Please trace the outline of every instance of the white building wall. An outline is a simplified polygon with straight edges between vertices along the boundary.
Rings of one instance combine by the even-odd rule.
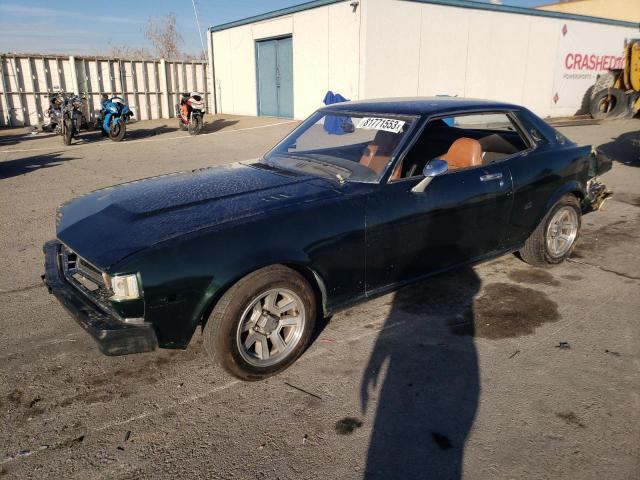
[[[363,0],[367,6],[362,28],[368,37],[362,47],[363,77],[360,98],[399,96],[424,96],[445,94],[496,100],[523,104],[542,116],[574,115],[579,109],[586,91],[595,81],[598,69],[566,69],[567,55],[572,54],[620,57],[625,39],[638,34],[633,28],[579,21],[422,3],[403,0]]]
[[[295,27],[293,39],[293,66],[294,88],[294,118],[304,118],[321,105],[325,94],[329,89],[329,21],[328,8],[316,8],[296,14]],[[310,30],[315,35],[306,35]]]
[[[357,99],[359,92],[358,78],[359,74],[360,47],[359,42],[361,12],[359,8],[354,12],[348,1],[328,6],[328,14],[329,34],[327,38],[329,55],[328,60],[328,89],[340,94],[349,99]]]
[[[213,33],[214,55],[218,112],[257,115],[257,101],[255,59],[255,40],[289,34],[293,35],[294,118],[304,118],[320,106],[327,89],[352,99],[410,96],[454,95],[510,102],[525,105],[543,117],[573,115],[579,110],[586,92],[595,82],[597,74],[606,70],[604,63],[600,68],[575,68],[575,55],[613,59],[621,56],[625,39],[639,36],[635,28],[598,23],[424,3],[408,0],[361,0],[355,11],[348,0]]]
[[[350,99],[357,99],[359,88],[359,43],[360,9],[353,10],[348,1],[311,9],[276,18],[231,28],[212,33],[214,57],[216,91],[219,113],[257,115],[257,97],[255,51],[255,41],[292,34],[293,51],[294,118],[304,118],[323,105],[322,101],[327,91],[331,90]]]

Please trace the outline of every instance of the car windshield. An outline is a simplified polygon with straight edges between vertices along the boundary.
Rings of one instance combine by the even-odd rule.
[[[416,118],[411,116],[319,111],[311,116],[275,147],[264,158],[264,162],[275,167],[290,170],[294,170],[330,178],[340,181],[369,182],[378,182],[402,140],[410,129]]]

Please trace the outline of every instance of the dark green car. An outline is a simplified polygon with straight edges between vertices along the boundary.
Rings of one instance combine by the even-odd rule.
[[[351,102],[329,106],[313,114],[263,158],[255,161],[161,176],[95,191],[59,207],[56,239],[45,244],[46,270],[44,277],[47,286],[97,342],[105,355],[118,355],[149,351],[157,347],[186,348],[197,326],[203,326],[206,350],[233,375],[251,380],[264,378],[288,367],[307,348],[317,320],[358,301],[384,293],[434,273],[516,251],[530,264],[559,264],[570,254],[579,232],[581,214],[599,206],[607,191],[594,177],[610,168],[610,163],[591,148],[576,146],[526,109],[514,105],[476,100],[445,98],[426,98]]]

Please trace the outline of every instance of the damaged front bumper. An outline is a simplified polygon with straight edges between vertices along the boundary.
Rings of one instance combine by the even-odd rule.
[[[117,316],[98,304],[70,283],[64,276],[61,261],[61,250],[62,244],[55,239],[44,244],[43,249],[45,256],[45,272],[42,278],[50,293],[54,295],[73,317],[97,342],[102,353],[109,356],[146,352],[156,349],[158,345],[156,334],[152,325],[148,323],[138,324],[128,324],[121,321]]]

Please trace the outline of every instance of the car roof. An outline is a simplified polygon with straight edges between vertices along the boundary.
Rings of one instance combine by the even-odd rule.
[[[353,101],[331,104],[319,109],[321,111],[341,111],[409,115],[430,115],[445,112],[451,112],[473,110],[508,110],[521,109],[522,107],[512,104],[487,100],[444,96],[437,97],[414,97],[374,99]]]

